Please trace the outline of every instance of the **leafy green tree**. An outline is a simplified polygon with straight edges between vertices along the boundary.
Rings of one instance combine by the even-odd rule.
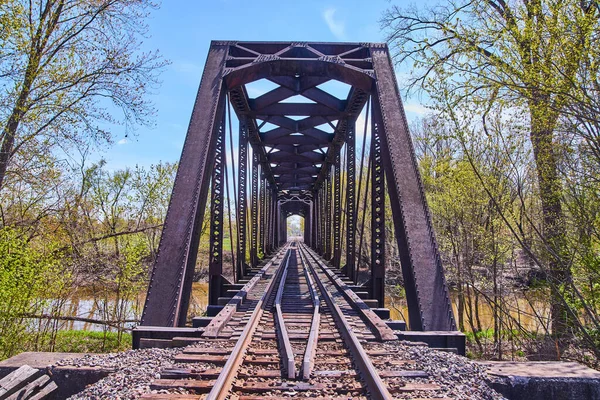
[[[446,110],[462,103],[468,103],[482,115],[495,103],[509,104],[515,110],[521,110],[528,125],[528,133],[534,156],[543,214],[543,240],[545,244],[544,258],[552,291],[552,309],[553,331],[558,337],[567,333],[568,319],[563,294],[566,285],[571,279],[564,228],[565,222],[562,202],[562,188],[554,142],[559,119],[573,95],[578,71],[582,62],[589,58],[590,44],[597,33],[600,11],[596,1],[560,0],[507,1],[502,0],[458,0],[422,10],[392,7],[385,13],[382,23],[387,30],[398,62],[413,61],[415,67],[411,83],[414,87],[420,86]]]
[[[144,21],[149,11],[156,6],[153,2],[142,0],[100,0],[96,1],[78,0],[5,0],[0,3],[0,16],[11,21],[9,25],[2,25],[0,36],[2,47],[0,54],[0,132],[0,189],[3,183],[12,158],[28,145],[35,144],[51,151],[56,146],[63,148],[89,141],[100,143],[111,140],[113,134],[106,128],[117,123],[122,123],[128,127],[149,123],[153,112],[152,104],[144,97],[157,83],[157,74],[166,63],[157,52],[140,52],[140,46],[147,29]]]
[[[56,259],[41,253],[28,243],[18,231],[10,228],[1,228],[0,233],[0,359],[11,356],[22,350],[28,337],[26,334],[30,321],[27,317],[33,315],[42,309],[47,295],[52,294],[57,284],[62,279],[54,279],[54,275],[57,271]]]

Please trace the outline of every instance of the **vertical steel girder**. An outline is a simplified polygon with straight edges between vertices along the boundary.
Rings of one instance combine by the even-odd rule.
[[[251,264],[254,269],[258,264],[258,253],[259,233],[258,229],[259,217],[258,189],[259,183],[259,170],[258,172],[259,164],[257,152],[253,151],[252,163],[251,202],[251,219],[252,217],[251,226]]]
[[[355,275],[355,241],[356,219],[356,213],[355,178],[356,174],[355,159],[355,137],[356,133],[354,120],[349,120],[346,137],[346,224],[346,274],[350,279],[354,279]]]
[[[341,196],[341,157],[340,152],[338,152],[335,159],[334,168],[333,195],[333,268],[340,268],[341,256],[341,215],[342,211]]]
[[[272,222],[273,218],[272,207],[272,191],[268,186],[266,190],[267,197],[267,201],[266,205],[267,209],[267,246],[266,244],[267,250],[267,254],[270,254],[272,250]]]
[[[212,179],[211,184],[211,209],[209,255],[209,305],[218,305],[218,299],[221,295],[222,279],[223,246],[224,216],[224,203],[226,158],[225,153],[226,149],[225,134],[225,119],[223,118],[222,128],[219,133],[215,150],[215,155]]]
[[[316,250],[316,240],[317,242],[316,235],[316,196],[313,195],[313,200],[311,201],[310,208],[310,247]]]
[[[323,237],[323,199],[324,185],[322,185],[315,196],[316,200],[315,211],[317,217],[315,218],[316,230],[316,249],[319,255],[322,255],[324,246]]]
[[[447,287],[427,205],[415,155],[390,56],[386,46],[372,46],[370,49],[374,68],[377,74],[373,102],[374,108],[378,108],[382,117],[382,148],[385,150],[383,156],[388,183],[388,189],[403,273],[409,311],[410,326],[412,330],[436,330],[447,331],[456,329]]]
[[[381,116],[376,113],[376,107],[372,115],[371,142],[371,147],[370,154],[372,166],[371,171],[371,277],[370,281],[371,285],[371,296],[378,301],[379,307],[383,307],[385,295],[385,212],[384,169],[382,161],[381,126]]]
[[[199,242],[199,236],[202,224],[212,169],[216,139],[224,111],[225,99],[223,80],[224,68],[229,46],[215,44],[210,48],[187,133],[163,229],[157,257],[153,267],[141,322],[145,326],[183,326],[186,321]]]
[[[303,232],[305,244],[306,243],[310,248],[312,245],[312,201],[311,203],[308,207],[307,213],[304,217],[304,234]]]
[[[277,192],[274,188],[272,193],[272,212],[273,216],[272,231],[273,240],[272,244],[274,249],[279,246],[279,231],[280,215],[278,211]]]
[[[329,261],[331,257],[331,233],[332,229],[331,220],[331,184],[330,186],[331,181],[330,176],[325,182],[325,196],[324,207],[325,205],[324,214],[324,218],[325,233],[324,237],[325,241],[325,248],[324,257]]]
[[[281,208],[281,205],[279,201],[277,201],[277,206],[276,206],[278,218],[278,246],[282,245],[286,242],[284,229],[286,228],[286,221],[285,217]]]
[[[279,215],[277,211],[277,190],[272,188],[271,193],[271,213],[272,217],[271,230],[271,246],[273,252],[278,246],[278,231]]]
[[[247,193],[246,189],[247,183],[247,164],[248,142],[248,130],[246,118],[240,118],[239,131],[238,170],[238,194],[237,217],[238,243],[237,266],[236,268],[237,272],[236,276],[239,279],[246,274],[246,252],[247,240],[246,233],[247,205]]]
[[[263,172],[261,170],[259,207],[260,207],[260,224],[259,222],[260,230],[260,251],[264,257],[266,253],[266,235],[267,237],[266,228],[266,180],[264,177]]]

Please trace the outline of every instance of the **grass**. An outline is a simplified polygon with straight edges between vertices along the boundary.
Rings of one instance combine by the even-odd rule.
[[[116,352],[131,349],[132,343],[132,335],[128,333],[123,333],[119,342],[117,332],[82,331],[84,330],[67,330],[57,332],[54,351],[59,352],[79,352],[102,353]]]

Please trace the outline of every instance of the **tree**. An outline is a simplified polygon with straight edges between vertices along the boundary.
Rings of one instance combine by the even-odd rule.
[[[415,67],[410,86],[424,88],[429,95],[449,109],[458,104],[470,103],[472,108],[478,108],[485,124],[486,111],[495,103],[510,104],[515,113],[523,111],[534,156],[543,218],[542,238],[545,246],[544,258],[552,293],[552,328],[556,337],[567,334],[568,320],[563,291],[572,278],[569,266],[565,237],[561,182],[558,169],[558,155],[554,147],[555,134],[560,118],[576,89],[575,81],[582,61],[588,59],[591,41],[598,30],[600,8],[595,1],[557,0],[525,0],[521,1],[489,0],[464,0],[425,10],[392,8],[385,13],[382,23],[389,33],[388,40],[392,43],[398,62],[413,60]]]
[[[111,140],[112,135],[108,128],[114,124],[124,124],[128,129],[137,124],[148,124],[155,110],[145,96],[157,83],[157,75],[166,64],[158,52],[141,52],[140,47],[147,30],[144,20],[148,13],[157,4],[144,0],[8,0],[0,2],[0,15],[10,20],[10,26],[2,24],[0,35],[0,119],[1,126],[0,143],[0,190],[12,158],[27,145],[36,144],[51,150],[58,146],[64,149],[75,144],[90,141],[98,143]]]

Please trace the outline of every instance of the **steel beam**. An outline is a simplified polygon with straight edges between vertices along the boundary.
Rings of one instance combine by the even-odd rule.
[[[383,157],[388,181],[388,189],[403,273],[409,311],[410,326],[412,330],[455,330],[456,326],[440,259],[415,155],[390,56],[386,45],[370,46],[374,70],[378,73],[375,84],[374,108],[380,108],[382,117],[382,147],[384,151]]]
[[[373,106],[371,130],[371,147],[370,151],[371,167],[371,276],[370,280],[371,288],[371,297],[377,300],[380,308],[384,306],[385,292],[385,202],[384,169],[382,158],[382,128],[381,115],[377,112],[378,108]]]
[[[328,261],[330,261],[332,256],[331,252],[332,248],[331,243],[332,245],[332,195],[331,172],[331,168],[329,168],[330,174],[326,181],[325,188],[325,243],[324,258]]]
[[[223,280],[223,245],[224,223],[224,195],[226,188],[225,176],[226,172],[226,151],[225,128],[225,115],[223,115],[222,128],[218,133],[215,151],[215,155],[213,171],[211,183],[211,209],[209,253],[209,305],[218,305],[218,299],[221,295]]]
[[[266,251],[266,238],[267,234],[266,229],[266,224],[267,220],[266,215],[266,198],[267,194],[266,189],[266,179],[263,174],[263,171],[261,171],[260,188],[260,196],[259,200],[260,212],[260,244],[260,252],[264,258]]]
[[[349,120],[347,125],[346,144],[347,147],[346,152],[346,210],[346,270],[347,276],[354,281],[355,275],[355,242],[356,220],[356,210],[355,179],[356,175],[355,158],[355,139],[356,133],[355,124],[355,120]]]
[[[342,212],[341,189],[341,157],[338,151],[337,157],[336,155],[334,166],[333,187],[333,235],[333,267],[339,270],[341,259],[341,218]]]
[[[253,150],[252,165],[251,209],[251,264],[253,268],[256,268],[258,264],[259,234],[258,226],[259,222],[259,200],[258,196],[259,186],[259,165],[258,154]]]
[[[237,214],[238,248],[236,272],[237,279],[239,279],[246,274],[246,253],[247,239],[246,235],[247,205],[247,164],[248,142],[248,130],[246,118],[242,118],[239,122],[238,155],[238,197]]]
[[[216,140],[224,112],[225,92],[222,80],[228,49],[227,45],[212,44],[209,51],[184,145],[163,229],[157,257],[153,267],[141,321],[143,326],[162,326],[166,327],[183,326],[186,320],[199,241],[199,236],[202,224],[214,157]]]

